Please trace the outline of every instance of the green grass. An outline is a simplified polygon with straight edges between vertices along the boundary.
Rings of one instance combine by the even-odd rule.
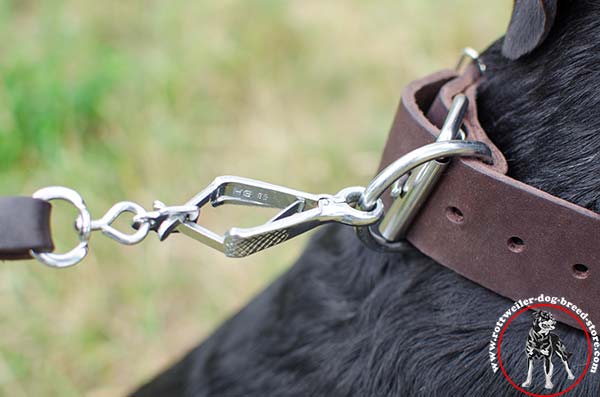
[[[45,2],[0,0],[0,194],[28,194],[45,185],[67,185],[83,193],[94,217],[99,217],[115,201],[129,199],[149,208],[155,198],[170,204],[183,203],[218,175],[231,174],[256,178],[316,193],[333,193],[347,185],[366,184],[375,170],[403,84],[419,76],[455,63],[461,48],[467,45],[482,49],[503,32],[510,12],[511,1],[483,3],[474,0],[438,1],[318,1],[287,2],[271,0],[194,2],[55,0]],[[99,235],[93,237],[90,256],[77,267],[57,272],[33,262],[0,263],[0,396],[111,396],[120,394],[158,371],[198,342],[276,276],[289,267],[306,241],[304,237],[243,260],[230,260],[184,236],[175,236],[162,243],[152,236],[136,247],[122,247]],[[225,208],[207,212],[202,222],[218,230],[263,221],[261,212]],[[71,225],[75,214],[67,205],[56,205],[53,221],[59,249],[64,250],[76,241]]]

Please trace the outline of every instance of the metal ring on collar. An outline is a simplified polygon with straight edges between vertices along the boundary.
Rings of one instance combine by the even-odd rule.
[[[416,167],[429,161],[438,159],[458,156],[463,157],[475,157],[489,162],[492,158],[492,154],[490,149],[484,142],[474,141],[450,140],[451,141],[435,142],[418,148],[404,155],[381,171],[369,184],[363,193],[359,202],[359,208],[363,210],[370,210],[375,206],[377,201],[386,190],[398,179]]]

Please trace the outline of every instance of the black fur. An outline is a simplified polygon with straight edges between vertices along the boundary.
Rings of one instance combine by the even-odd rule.
[[[591,209],[596,209],[596,203],[599,197],[600,145],[600,87],[600,69],[597,65],[600,60],[600,2],[584,0],[561,2],[556,23],[548,38],[534,53],[517,61],[510,61],[504,58],[499,50],[501,42],[495,43],[485,54],[484,61],[488,66],[487,81],[480,89],[478,103],[480,119],[493,141],[504,153],[509,163],[509,172],[513,177],[557,196]]]
[[[329,226],[314,236],[305,252],[293,267],[175,366],[135,392],[135,396],[385,396],[521,396],[501,375],[492,373],[488,359],[488,345],[494,324],[511,302],[441,266],[413,249],[397,254],[381,254],[366,250],[348,227]],[[501,40],[494,44],[484,54],[488,79],[479,92],[478,108],[484,127],[508,158],[511,176],[588,208],[595,208],[600,188],[600,163],[597,159],[600,147],[600,69],[597,65],[600,54],[600,5],[595,1],[560,2],[555,25],[544,43],[531,54],[514,62],[501,55]],[[524,373],[523,340],[530,327],[530,321],[513,321],[511,332],[521,333],[522,338],[507,338],[502,346],[505,365]],[[586,352],[583,332],[557,323],[556,331],[572,352],[571,365],[576,377],[582,373]],[[599,377],[587,375],[575,391],[576,396],[597,396]],[[539,372],[530,391],[544,394]],[[572,383],[557,376],[554,391],[562,390]]]

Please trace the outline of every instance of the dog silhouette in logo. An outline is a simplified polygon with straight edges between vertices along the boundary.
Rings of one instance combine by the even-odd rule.
[[[569,380],[571,380],[575,378],[569,366],[568,361],[571,355],[566,350],[565,346],[560,339],[558,335],[550,332],[555,329],[556,321],[551,313],[544,311],[540,311],[535,314],[534,318],[533,325],[529,332],[526,343],[526,351],[528,371],[526,381],[522,383],[522,387],[527,388],[531,386],[533,373],[533,367],[536,360],[543,360],[545,379],[545,389],[553,389],[552,377],[554,366],[553,367],[552,359],[554,352],[558,356],[564,365]]]

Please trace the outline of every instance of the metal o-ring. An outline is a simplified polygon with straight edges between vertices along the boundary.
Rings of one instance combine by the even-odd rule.
[[[54,200],[63,200],[69,202],[79,211],[79,224],[77,229],[80,242],[76,247],[69,251],[63,254],[30,251],[30,254],[37,260],[50,267],[63,268],[71,266],[79,262],[87,255],[88,249],[88,244],[91,232],[91,217],[83,199],[76,191],[65,187],[57,186],[42,188],[33,194],[33,198],[49,201]]]

